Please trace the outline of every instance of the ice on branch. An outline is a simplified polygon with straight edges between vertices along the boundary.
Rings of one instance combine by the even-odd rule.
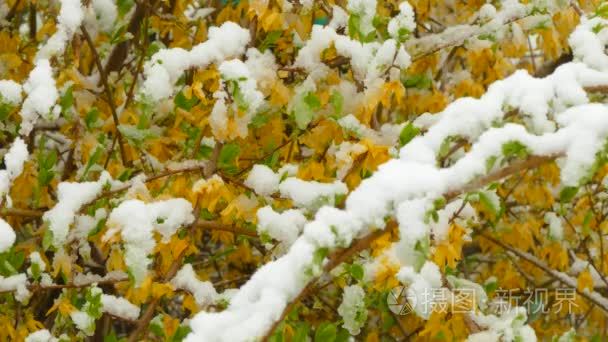
[[[150,61],[146,63],[144,68],[145,80],[143,86],[143,93],[154,101],[158,101],[172,96],[175,90],[174,84],[182,75],[184,71],[190,68],[203,68],[212,63],[220,63],[229,58],[238,56],[243,54],[250,40],[249,31],[232,22],[226,22],[219,27],[210,27],[208,35],[208,40],[195,46],[189,51],[180,48],[162,49],[153,55]]]

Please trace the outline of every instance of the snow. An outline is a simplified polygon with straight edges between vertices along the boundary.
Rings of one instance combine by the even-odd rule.
[[[78,330],[82,331],[86,336],[91,336],[94,334],[95,326],[95,319],[86,312],[76,310],[69,313],[70,317],[72,321]]]
[[[15,233],[12,227],[4,220],[0,217],[0,253],[3,253],[7,251],[11,248],[15,241],[16,237]]]
[[[278,188],[280,179],[279,175],[275,174],[268,166],[259,164],[253,165],[253,167],[244,183],[247,186],[253,189],[257,194],[261,195],[268,196],[276,192]]]
[[[113,27],[118,15],[117,7],[115,1],[111,0],[92,0],[92,7],[94,10],[100,27],[102,31],[110,32]]]
[[[408,1],[404,1],[399,5],[400,13],[389,21],[387,29],[389,33],[394,39],[399,40],[400,36],[400,31],[404,30],[409,34],[415,31],[416,26],[413,9]]]
[[[404,68],[408,66],[410,62],[409,56],[403,46],[397,46],[395,39],[389,39],[381,44],[377,42],[363,43],[353,40],[346,36],[336,33],[335,29],[329,26],[324,26],[314,25],[311,33],[311,37],[299,51],[293,66],[303,68],[314,77],[319,77],[327,72],[329,67],[321,62],[321,53],[333,43],[339,55],[351,58],[351,64],[356,78],[364,82],[368,87],[373,88],[371,85],[381,77],[392,65],[394,60],[399,67]]]
[[[347,4],[347,9],[351,15],[355,14],[360,17],[360,29],[362,34],[366,35],[375,29],[373,26],[373,19],[376,13],[377,0],[349,0]]]
[[[64,244],[68,236],[70,227],[74,221],[76,215],[82,206],[96,199],[101,193],[106,184],[112,185],[113,182],[108,172],[103,171],[98,181],[92,182],[62,182],[58,185],[57,192],[58,201],[52,209],[44,213],[43,220],[48,221],[50,230],[53,235],[52,245],[58,248]]]
[[[27,95],[20,112],[22,118],[21,127],[19,133],[23,135],[29,134],[33,128],[39,117],[49,119],[55,118],[52,112],[52,108],[60,96],[56,88],[56,84],[53,78],[51,66],[48,59],[37,59],[34,69],[30,73],[27,80],[23,86],[23,90]]]
[[[354,143],[347,141],[345,141],[338,145],[332,144],[328,150],[327,154],[334,157],[336,161],[338,168],[336,172],[336,179],[343,180],[347,176],[353,165],[355,157],[367,151],[367,147],[365,145],[358,143]]]
[[[365,291],[358,285],[353,285],[344,287],[343,298],[341,303],[337,310],[343,321],[342,326],[352,335],[357,335],[359,334],[367,319],[367,311],[365,303]]]
[[[203,68],[212,63],[220,63],[229,58],[238,56],[243,54],[250,39],[249,31],[232,22],[225,22],[219,27],[210,27],[208,34],[208,40],[195,46],[189,51],[180,48],[162,49],[153,55],[144,67],[145,80],[143,84],[143,94],[158,102],[173,95],[175,83],[187,68]]]
[[[0,203],[3,197],[5,197],[7,201],[7,205],[9,208],[12,204],[11,200],[9,196],[11,182],[19,176],[23,172],[24,164],[29,157],[29,153],[27,149],[27,146],[21,138],[16,138],[11,145],[9,150],[4,157],[5,170],[0,170]]]
[[[126,299],[121,297],[117,297],[113,295],[102,294],[101,296],[102,310],[114,316],[124,318],[130,320],[137,320],[139,316],[140,312],[140,308],[130,302]]]
[[[57,339],[52,336],[50,332],[46,329],[42,329],[31,333],[25,338],[25,342],[54,342],[58,341]]]
[[[322,205],[327,203],[331,205],[335,204],[335,196],[344,195],[349,191],[343,182],[337,180],[331,183],[323,183],[315,181],[305,181],[295,177],[289,177],[282,182],[279,186],[281,197],[291,199],[297,207],[314,210]]]
[[[257,48],[248,48],[246,55],[247,59],[245,64],[251,76],[260,88],[266,90],[271,90],[277,78],[277,74],[278,65],[276,64],[275,57],[271,50],[268,49],[262,53]]]
[[[39,272],[44,272],[46,269],[46,264],[40,255],[40,253],[36,251],[35,251],[29,254],[29,256],[31,265],[38,265],[38,268]],[[30,266],[27,271],[28,276],[33,276],[32,266]]]
[[[486,337],[492,337],[499,336],[501,341],[509,342],[518,341],[526,341],[535,342],[537,339],[534,331],[529,325],[525,324],[527,319],[527,310],[523,307],[515,307],[504,313],[499,317],[495,315],[484,315],[481,313],[474,313],[470,315],[473,319],[480,327],[488,329],[486,332],[471,335],[467,340],[469,342],[475,342],[480,341]]]
[[[14,105],[16,105],[20,103],[22,99],[22,86],[19,84],[11,80],[0,80],[0,103],[5,102]]]
[[[547,212],[544,218],[549,227],[549,236],[553,239],[558,241],[562,241],[564,236],[564,231],[563,224],[561,220],[555,213],[551,212]]]
[[[61,7],[59,15],[57,18],[57,30],[39,50],[36,56],[37,61],[50,59],[60,53],[65,47],[67,43],[73,36],[81,24],[84,18],[84,11],[80,0],[61,0]]]
[[[214,304],[219,297],[212,283],[208,281],[203,281],[199,280],[194,271],[191,264],[185,264],[177,273],[170,283],[176,288],[186,290],[192,294],[198,306],[202,308]]]
[[[422,267],[419,273],[415,271],[412,266],[405,266],[401,268],[397,275],[397,279],[408,286],[406,292],[406,296],[409,304],[417,315],[424,319],[428,319],[432,311],[433,305],[441,294],[437,290],[442,288],[442,277],[438,265],[428,260]]]
[[[266,234],[273,239],[281,242],[283,247],[289,247],[297,238],[303,229],[304,225],[307,221],[306,218],[300,210],[295,209],[291,209],[278,213],[269,206],[265,206],[257,211],[257,215],[258,223],[257,227],[259,233]]]
[[[248,126],[251,121],[264,101],[264,96],[257,88],[256,81],[252,77],[246,64],[236,58],[231,60],[223,62],[219,67],[221,77],[220,88],[212,95],[216,100],[210,116],[209,121],[213,134],[219,141],[231,140],[238,137],[245,138],[248,134]],[[236,124],[236,128],[229,124],[228,111],[231,107],[232,118]],[[230,104],[226,104],[229,98],[233,99]]]
[[[107,241],[116,230],[120,230],[122,239],[126,250],[125,255],[125,262],[134,278],[137,285],[141,284],[147,273],[147,269],[151,262],[149,255],[153,250],[156,243],[153,235],[154,231],[160,233],[164,242],[167,242],[180,226],[191,224],[194,220],[192,204],[181,197],[167,200],[149,203],[134,199],[124,201],[110,213],[107,224],[111,228],[102,238]]]
[[[28,301],[31,295],[27,287],[27,275],[24,273],[21,273],[7,277],[0,276],[0,292],[4,292],[15,291],[15,297],[19,302],[23,303]]]

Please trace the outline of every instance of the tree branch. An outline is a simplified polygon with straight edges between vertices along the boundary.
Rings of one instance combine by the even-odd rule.
[[[108,102],[111,112],[113,120],[115,125],[115,129],[119,146],[122,162],[124,166],[128,166],[129,164],[125,154],[125,150],[123,138],[121,133],[119,129],[120,122],[117,114],[116,105],[113,98],[112,92],[108,84],[107,75],[104,70],[102,65],[100,57],[88,32],[84,26],[81,26],[81,30],[86,41],[93,55],[100,77]]]

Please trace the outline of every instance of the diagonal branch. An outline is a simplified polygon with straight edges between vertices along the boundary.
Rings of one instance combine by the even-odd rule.
[[[100,57],[90,36],[88,32],[84,26],[81,26],[81,30],[86,41],[92,53],[97,67],[104,90],[106,96],[109,104],[113,120],[114,121],[116,134],[119,146],[120,153],[123,165],[128,166],[129,164],[127,159],[125,153],[124,141],[121,133],[119,129],[120,124],[117,112],[116,105],[114,101],[113,95],[108,83],[107,75],[102,66]]]
[[[606,313],[608,313],[608,299],[594,291],[579,291],[577,284],[577,280],[561,272],[555,270],[550,267],[533,255],[510,246],[494,238],[486,233],[479,232],[480,236],[493,243],[514,254],[520,258],[526,261],[545,272],[548,275],[568,287],[576,290],[577,293],[600,308]]]

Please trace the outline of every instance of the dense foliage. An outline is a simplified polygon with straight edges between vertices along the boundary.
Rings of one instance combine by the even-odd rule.
[[[608,53],[608,3],[591,0],[467,1],[393,0],[3,0],[0,6],[0,239],[0,341],[141,341],[349,341],[465,341],[602,341],[608,339],[608,238],[608,177]]]

